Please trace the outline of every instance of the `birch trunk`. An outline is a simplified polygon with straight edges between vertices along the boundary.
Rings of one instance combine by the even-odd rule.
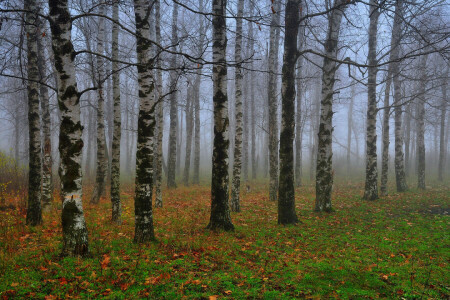
[[[229,145],[228,134],[229,120],[228,115],[227,82],[226,51],[227,42],[226,33],[226,0],[213,0],[212,6],[213,42],[212,46],[213,56],[213,93],[214,115],[214,143],[212,165],[211,204],[210,224],[206,227],[213,230],[220,229],[230,231],[235,230],[231,220],[230,211],[228,201],[228,149]]]
[[[237,8],[236,30],[235,45],[235,60],[237,64],[235,68],[235,106],[236,126],[235,133],[233,175],[232,182],[231,205],[232,212],[240,212],[240,187],[241,179],[242,157],[242,116],[242,79],[243,77],[241,65],[240,63],[242,59],[242,19],[244,8],[244,0],[239,0]]]
[[[389,131],[390,127],[389,123],[390,115],[390,103],[389,99],[392,79],[392,65],[389,65],[386,79],[386,83],[384,95],[384,107],[383,116],[382,139],[382,163],[380,191],[381,196],[385,196],[388,194],[387,189],[388,178],[389,160],[389,143],[390,145],[389,136]]]
[[[152,64],[148,61],[151,59],[150,26],[150,15],[149,11],[153,6],[153,1],[150,3],[144,0],[135,0],[134,4],[136,27],[136,37],[137,41],[136,45],[138,68],[139,98],[138,137],[137,141],[136,164],[135,210],[135,231],[134,242],[139,243],[143,243],[151,241],[155,239],[154,234],[152,205],[153,179],[153,153],[155,118],[155,85],[153,75]]]
[[[184,185],[187,186],[189,185],[189,179],[191,159],[191,152],[193,125],[193,89],[191,86],[188,90],[187,96],[185,113],[186,125],[186,140],[185,161],[184,172],[183,177]]]
[[[199,175],[200,171],[200,155],[201,151],[200,146],[200,87],[201,83],[202,69],[203,65],[199,64],[196,75],[194,90],[194,96],[195,94],[194,103],[194,147],[193,184],[199,184],[200,182]],[[204,49],[205,39],[206,35],[204,22],[203,20],[203,16],[199,15],[199,21],[200,25],[199,29],[200,39],[198,45],[197,55],[202,56]],[[199,11],[203,11],[204,7],[203,0],[199,0]]]
[[[293,224],[299,222],[295,210],[294,165],[294,156],[293,149],[295,118],[295,65],[298,58],[297,49],[297,38],[299,26],[299,20],[300,0],[288,0],[286,4],[284,53],[282,71],[282,108],[280,138],[280,151],[279,149],[280,165],[279,185],[278,194],[278,224]]]
[[[177,59],[175,55],[172,55],[170,66],[172,69],[170,72],[170,88],[172,92],[170,96],[170,119],[169,140],[168,163],[167,184],[168,188],[176,188],[176,183],[175,179],[176,175],[177,151],[177,129],[178,125],[177,104],[177,95],[176,91],[177,85],[177,74],[175,70],[177,63]],[[177,23],[178,15],[178,5],[174,2],[172,17],[172,37],[171,42],[173,46],[177,45],[178,41]]]
[[[400,66],[398,61],[401,36],[401,29],[403,14],[403,0],[397,0],[395,10],[393,30],[393,44],[396,46],[391,50],[392,66],[393,78],[394,96],[395,129],[395,167],[397,191],[402,192],[407,190],[407,187],[405,175],[404,161],[403,144],[402,121],[402,102],[400,75]]]
[[[321,100],[320,121],[318,133],[317,164],[316,162],[316,192],[315,211],[332,212],[331,196],[333,183],[332,156],[332,133],[333,135],[332,118],[333,113],[332,109],[335,78],[335,73],[337,69],[337,65],[335,61],[331,59],[337,57],[339,33],[344,10],[346,6],[334,10],[331,13],[328,26],[327,39],[325,43],[325,57],[323,61],[322,73],[322,85]],[[345,4],[345,0],[336,0],[334,4],[336,6]]]
[[[27,43],[27,57],[28,61],[27,68],[27,88],[28,110],[29,134],[29,168],[28,201],[26,219],[26,225],[36,226],[42,224],[41,193],[41,145],[40,128],[39,105],[39,83],[40,77],[38,65],[38,49],[37,45],[38,33],[38,21],[37,12],[39,11],[37,4],[34,0],[27,0],[24,2],[25,8],[29,10],[26,14],[26,23],[25,27]]]
[[[43,210],[47,210],[51,206],[53,195],[52,175],[51,134],[51,121],[49,105],[50,101],[47,85],[41,84],[39,86],[39,93],[42,115],[42,124],[41,122],[43,136],[42,159],[42,206]],[[45,83],[47,76],[45,61],[46,62],[44,45],[42,43],[42,33],[43,25],[40,19],[37,17],[38,26],[36,34],[37,46],[37,61],[40,81]]]
[[[366,171],[364,199],[369,200],[374,200],[378,199],[378,181],[377,158],[377,146],[376,123],[377,110],[376,84],[378,67],[376,67],[377,61],[377,43],[378,21],[380,13],[378,5],[378,0],[370,0],[370,22],[368,35],[369,37],[369,44],[368,63],[370,66],[368,69],[368,97],[367,120],[367,129],[366,133],[367,137],[366,146]]]
[[[277,201],[278,185],[278,175],[279,171],[278,166],[278,117],[277,81],[278,65],[278,56],[280,32],[280,19],[281,1],[276,1],[273,5],[273,11],[275,12],[272,16],[270,26],[270,36],[269,63],[268,70],[269,74],[268,93],[269,121],[269,190],[269,197],[270,201]]]
[[[352,135],[353,121],[354,99],[356,95],[356,81],[352,82],[350,100],[348,112],[347,137],[347,153],[346,157],[347,161],[347,175],[350,176],[351,170],[351,147]],[[353,74],[354,76],[354,72],[353,70]]]
[[[297,83],[296,98],[297,102],[296,113],[296,121],[295,148],[295,178],[296,186],[299,187],[302,185],[301,175],[302,177],[302,131],[303,133],[302,124],[303,126],[302,119],[302,79],[303,57],[299,56],[297,64]],[[297,41],[299,50],[302,50],[304,45],[305,25],[301,23],[299,26],[298,39]],[[300,17],[303,17],[303,2],[301,2],[300,7]]]
[[[88,234],[82,206],[82,180],[81,157],[83,145],[82,136],[82,128],[80,120],[80,94],[78,94],[74,61],[75,53],[71,39],[72,22],[67,0],[49,1],[49,10],[52,35],[52,45],[55,61],[55,67],[58,77],[58,100],[61,116],[59,143],[60,159],[60,175],[62,199],[63,255],[86,255],[88,251]]]
[[[250,92],[249,96],[250,104],[250,131],[251,149],[250,149],[252,169],[252,179],[256,179],[257,168],[256,153],[256,127],[255,104],[255,93],[254,89],[255,85],[255,73],[251,71],[248,73],[249,77],[249,86]],[[248,36],[249,40],[248,49],[249,52],[252,57],[254,56],[254,43],[255,45],[253,22],[248,22]],[[249,3],[250,7],[249,14],[253,17],[254,11],[254,2],[250,1]],[[250,65],[250,69],[253,70],[254,68],[254,59],[251,59]]]
[[[155,190],[155,207],[163,207],[162,188],[162,182],[163,160],[163,143],[164,121],[162,92],[162,80],[161,59],[162,58],[158,57],[157,62],[157,92],[158,96],[157,111],[157,132],[156,143],[157,145],[155,159],[155,183],[156,185]],[[155,30],[156,42],[161,45],[161,19],[160,4],[160,0],[155,0]]]
[[[117,62],[119,54],[119,27],[117,23],[113,23],[112,26],[112,61],[113,101],[114,127],[112,146],[111,178],[111,191],[112,213],[112,222],[121,223],[121,211],[120,188],[120,152],[121,130],[121,115],[120,82],[119,63]],[[113,9],[112,18],[117,22],[119,21],[119,4],[118,0],[113,1]]]
[[[91,199],[91,203],[98,204],[101,196],[105,194],[105,180],[107,168],[106,147],[105,123],[104,116],[105,111],[104,104],[104,85],[105,75],[103,58],[99,56],[96,57],[97,77],[95,83],[96,83],[98,94],[97,117],[97,161],[96,180],[94,190]],[[98,23],[99,29],[97,41],[97,51],[100,55],[104,53],[105,29],[104,17],[99,17]],[[105,6],[100,4],[98,13],[101,15],[105,15]]]
[[[411,119],[413,112],[412,106],[409,102],[406,106],[404,121],[405,122],[404,127],[405,150],[405,175],[409,177],[410,171],[410,160],[411,156],[410,152],[411,138]]]
[[[446,118],[447,110],[446,112],[447,102],[447,89],[448,79],[447,79],[450,67],[447,67],[447,69],[442,87],[442,100],[440,110],[441,110],[440,123],[440,136],[439,155],[438,178],[439,181],[443,181],[444,175],[444,170],[446,162],[446,146],[447,146],[445,134],[446,130],[445,129]],[[448,130],[447,133],[448,135]]]
[[[425,130],[425,102],[427,78],[427,61],[428,55],[425,55],[420,58],[420,72],[421,70],[419,96],[417,99],[417,106],[416,110],[417,114],[416,124],[417,136],[417,146],[418,186],[419,189],[426,189],[425,178],[425,144],[424,140]]]

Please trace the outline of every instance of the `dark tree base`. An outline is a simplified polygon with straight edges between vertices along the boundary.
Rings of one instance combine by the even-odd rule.
[[[210,222],[206,228],[210,230],[216,231],[217,230],[230,231],[234,231],[235,230],[234,225],[230,222]]]

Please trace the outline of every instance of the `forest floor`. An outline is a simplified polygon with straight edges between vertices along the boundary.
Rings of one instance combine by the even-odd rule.
[[[325,298],[348,299],[374,298],[433,299],[448,299],[450,295],[450,217],[450,190],[448,185],[432,185],[425,191],[411,190],[401,194],[393,192],[380,200],[369,202],[361,199],[363,184],[340,182],[334,187],[333,204],[336,211],[330,214],[313,213],[314,189],[311,185],[297,189],[296,208],[301,223],[295,226],[277,226],[277,205],[268,201],[267,185],[251,183],[251,191],[242,195],[242,213],[231,213],[236,230],[230,233],[209,231],[205,229],[209,219],[210,193],[208,186],[182,187],[164,193],[164,208],[154,210],[156,242],[146,245],[133,245],[134,223],[134,212],[132,191],[126,188],[123,194],[123,223],[119,226],[110,223],[110,203],[105,197],[98,206],[85,204],[91,256],[87,258],[60,257],[61,245],[60,206],[44,214],[44,225],[34,228],[26,227],[24,211],[9,209],[0,211],[0,295],[2,299],[15,298],[43,298],[47,299],[88,298],[94,299],[102,297],[114,299],[151,298],[178,299],[183,298],[210,299],[227,298],[242,299],[251,298],[272,299],[299,298],[320,299]]]

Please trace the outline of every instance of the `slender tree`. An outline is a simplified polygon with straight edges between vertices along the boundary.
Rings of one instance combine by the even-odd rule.
[[[228,132],[229,122],[228,113],[227,80],[226,53],[227,42],[226,33],[226,21],[225,17],[226,11],[226,0],[213,0],[212,6],[213,42],[212,46],[213,56],[213,94],[214,116],[214,143],[212,163],[211,202],[211,209],[210,222],[207,228],[212,229],[221,229],[226,231],[235,230],[231,220],[230,211],[228,201],[228,183],[229,179],[228,172],[228,149],[229,145]]]
[[[82,203],[82,178],[81,157],[83,145],[82,134],[82,126],[80,120],[80,93],[78,93],[74,61],[76,54],[71,39],[72,21],[67,0],[49,1],[50,22],[52,35],[52,45],[58,82],[58,101],[61,117],[59,141],[60,163],[59,171],[60,175],[62,199],[63,255],[86,255],[88,251],[88,236]]]
[[[407,190],[405,174],[403,144],[402,119],[402,100],[400,74],[400,63],[398,63],[401,38],[401,29],[403,17],[403,0],[396,0],[395,11],[393,30],[393,44],[396,45],[391,51],[392,69],[393,76],[394,96],[395,129],[395,170],[397,191],[400,192]]]
[[[43,210],[50,208],[53,196],[52,173],[52,157],[51,152],[52,148],[51,139],[51,121],[49,104],[50,106],[50,99],[48,91],[48,87],[44,84],[46,81],[47,75],[45,61],[46,63],[45,54],[45,49],[42,42],[43,28],[43,24],[41,19],[37,17],[37,36],[36,40],[37,44],[37,61],[39,72],[39,77],[42,84],[39,85],[39,95],[41,107],[42,119],[41,123],[43,139],[42,152],[42,206]]]
[[[155,207],[163,207],[162,190],[162,182],[163,160],[163,143],[164,121],[162,94],[162,80],[161,57],[157,57],[157,69],[156,74],[158,100],[157,107],[157,131],[156,142],[155,165]],[[160,0],[154,0],[155,10],[155,31],[156,41],[159,45],[161,42],[161,23]]]
[[[417,114],[416,126],[417,136],[417,155],[418,189],[426,189],[425,178],[425,106],[427,77],[427,61],[428,55],[425,55],[420,58],[420,81],[419,94],[417,98],[417,106],[416,110]]]
[[[97,52],[100,54],[96,58],[97,69],[95,82],[97,86],[98,97],[97,108],[97,160],[96,179],[93,193],[91,199],[91,203],[97,204],[99,201],[101,196],[105,194],[105,183],[107,168],[106,138],[105,129],[105,97],[104,84],[105,76],[104,63],[103,59],[100,55],[104,55],[105,31],[105,19],[101,16],[105,14],[105,5],[101,4],[99,7],[98,33],[97,42]]]
[[[241,179],[242,157],[242,116],[242,79],[243,77],[241,65],[240,63],[242,59],[242,19],[244,8],[244,0],[239,0],[237,8],[236,30],[235,43],[235,60],[237,64],[235,68],[235,112],[236,120],[235,131],[234,156],[231,201],[231,209],[235,212],[240,212],[240,187]]]
[[[370,20],[368,36],[369,40],[368,64],[371,66],[368,69],[368,101],[366,129],[367,138],[366,145],[366,173],[365,184],[364,199],[369,200],[374,200],[378,199],[378,181],[377,158],[377,145],[376,124],[377,108],[376,89],[377,85],[376,81],[378,68],[376,67],[377,63],[377,44],[378,22],[380,12],[378,0],[370,0],[369,7]]]
[[[194,107],[193,99],[194,95],[193,94],[193,89],[192,84],[188,89],[187,95],[185,112],[186,128],[186,138],[185,161],[184,172],[183,177],[184,185],[187,186],[189,185],[189,179],[191,160],[192,139],[193,127],[194,126],[193,121],[193,105]]]
[[[170,72],[170,88],[173,92],[170,96],[170,119],[169,142],[168,163],[167,184],[168,188],[176,188],[176,183],[175,179],[176,173],[177,151],[177,129],[178,125],[177,102],[176,84],[177,80],[177,73],[175,69],[177,64],[177,59],[174,54],[171,59],[170,64],[172,69]],[[172,24],[172,37],[171,42],[174,47],[178,44],[178,26],[177,22],[178,18],[178,5],[175,3],[173,3]]]
[[[284,54],[282,72],[282,107],[279,156],[280,156],[280,170],[278,196],[278,224],[291,224],[299,222],[295,210],[294,166],[293,142],[294,140],[295,114],[295,65],[298,58],[297,43],[297,38],[299,26],[299,22],[300,0],[288,0],[286,3],[285,28]]]
[[[438,178],[439,181],[443,181],[444,175],[444,171],[446,159],[446,146],[447,144],[445,136],[445,128],[447,109],[447,94],[448,76],[450,67],[447,66],[447,70],[443,77],[442,90],[442,97],[440,111],[441,114],[440,119],[440,136],[439,155]]]
[[[333,183],[332,156],[332,135],[333,131],[332,122],[332,117],[333,113],[332,109],[334,89],[335,77],[337,66],[335,60],[337,56],[339,35],[343,14],[346,7],[347,0],[336,0],[334,3],[335,8],[330,14],[328,22],[328,27],[327,36],[324,47],[326,57],[323,59],[322,74],[322,85],[321,100],[320,121],[318,133],[318,141],[316,171],[316,193],[315,210],[328,212],[332,211],[331,196]]]
[[[38,9],[37,4],[35,0],[28,0],[24,1],[25,9],[29,9],[26,13],[26,23],[25,27],[27,39],[27,79],[28,118],[29,124],[29,167],[28,202],[26,220],[27,225],[35,226],[42,223],[41,194],[41,144],[40,129],[39,106],[39,83],[40,77],[37,58],[38,47],[37,46],[38,19],[37,15]]]
[[[117,23],[119,20],[119,1],[115,0],[113,3],[113,12],[112,17],[115,21],[112,26],[112,61],[113,101],[114,125],[114,129],[112,145],[111,179],[111,191],[112,213],[112,221],[120,223],[121,219],[120,181],[120,152],[121,130],[121,114],[120,81],[120,77],[118,60],[119,48],[119,26]]]
[[[280,19],[281,1],[274,1],[272,8],[273,12],[270,25],[270,31],[269,44],[270,42],[268,73],[269,71],[268,94],[269,120],[268,126],[269,132],[269,197],[270,201],[277,201],[278,185],[278,175],[279,171],[278,166],[278,117],[277,83],[278,63],[279,40],[280,36]]]
[[[155,85],[152,68],[154,61],[151,55],[150,28],[150,11],[154,5],[154,1],[134,0],[134,4],[136,27],[136,45],[138,68],[139,98],[138,134],[136,160],[135,213],[135,231],[134,242],[139,243],[143,243],[151,241],[155,239],[154,234],[152,205],[153,181],[153,153],[155,118]]]

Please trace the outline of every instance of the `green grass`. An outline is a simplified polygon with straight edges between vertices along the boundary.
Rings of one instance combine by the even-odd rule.
[[[209,188],[205,186],[184,188],[164,192],[164,208],[154,210],[155,228],[158,241],[147,245],[133,245],[134,223],[132,193],[123,192],[123,223],[120,227],[110,223],[110,204],[105,198],[97,207],[87,204],[85,209],[89,232],[91,257],[86,258],[60,257],[61,245],[60,210],[56,208],[44,215],[45,225],[31,229],[24,225],[24,215],[16,211],[0,212],[0,292],[2,297],[59,299],[68,297],[125,299],[145,297],[153,299],[207,298],[214,295],[219,298],[254,299],[332,298],[345,299],[401,298],[410,299],[444,299],[450,297],[450,261],[449,216],[443,213],[450,208],[450,192],[447,186],[433,186],[425,191],[411,190],[401,194],[393,192],[385,198],[371,202],[361,200],[363,185],[343,182],[335,186],[333,204],[336,211],[330,214],[319,214],[312,212],[315,191],[311,185],[297,189],[297,212],[301,221],[299,225],[286,227],[277,225],[276,204],[268,201],[267,186],[253,182],[251,192],[242,194],[242,213],[232,215],[236,229],[233,233],[211,232],[205,229],[209,218]]]

